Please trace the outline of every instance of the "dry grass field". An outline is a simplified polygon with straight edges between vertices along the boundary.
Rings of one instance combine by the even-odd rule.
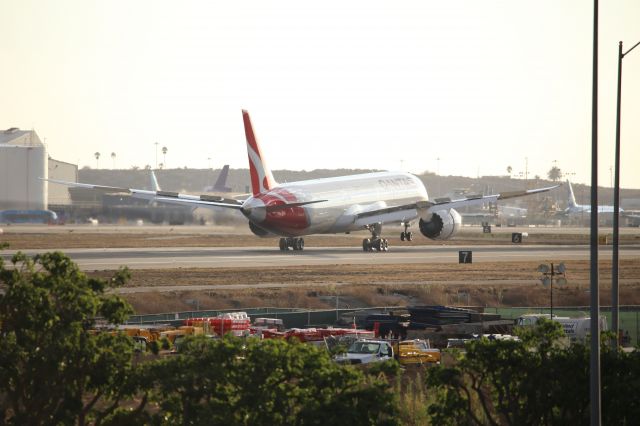
[[[201,309],[222,309],[267,306],[307,308],[334,308],[336,293],[341,307],[386,306],[405,306],[409,304],[441,304],[487,306],[548,306],[550,290],[538,281],[537,262],[500,263],[466,265],[448,264],[417,264],[364,266],[357,265],[288,267],[284,268],[238,268],[155,270],[134,270],[128,287],[145,287],[143,292],[122,294],[139,313],[167,312],[193,310],[196,304]],[[589,303],[589,261],[570,261],[566,263],[568,285],[554,288],[554,304],[566,306],[583,306]],[[620,283],[620,299],[623,304],[640,304],[640,259],[621,261]],[[610,262],[600,262],[601,303],[606,306],[610,300]],[[90,274],[107,278],[112,272],[105,271]],[[188,286],[206,286],[206,289],[190,290]],[[238,285],[236,289],[227,288],[231,284]],[[147,286],[157,290],[148,291]]]

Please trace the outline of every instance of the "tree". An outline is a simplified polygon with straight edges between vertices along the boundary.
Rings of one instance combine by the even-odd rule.
[[[30,258],[20,252],[11,259],[12,267],[6,268],[0,258],[0,285],[5,290],[0,296],[0,398],[0,422],[19,424],[83,424],[90,419],[98,421],[112,414],[117,408],[121,400],[137,390],[130,380],[135,376],[131,363],[134,346],[128,337],[120,334],[90,333],[98,316],[107,322],[119,325],[131,312],[130,306],[119,297],[109,293],[110,289],[123,285],[130,275],[126,269],[121,269],[108,281],[89,278],[67,257],[59,251]]]
[[[512,170],[513,170],[511,166],[508,166],[507,169],[506,169],[509,175],[510,176],[511,176]]]
[[[166,164],[166,154],[168,151],[167,147],[165,146],[162,147],[163,160],[163,164],[167,165]]]
[[[553,166],[548,172],[547,174],[548,178],[554,182],[558,181],[562,178],[562,174],[561,170],[557,166]]]
[[[113,152],[112,151],[111,156],[113,163],[113,169],[115,169],[115,164],[116,154],[117,153]]]
[[[99,159],[101,154],[99,153],[101,152],[95,152],[94,154],[96,161],[96,169],[100,168],[99,167]]]
[[[273,339],[260,341],[256,339],[242,340],[228,336],[217,341],[202,337],[186,339],[181,345],[179,355],[161,360],[154,366],[147,366],[150,377],[157,390],[153,397],[160,407],[156,420],[169,424],[278,425],[301,424],[352,424],[356,425],[397,424],[395,397],[387,381],[377,376],[371,377],[350,366],[340,366],[333,362],[325,351],[306,344]]]
[[[467,343],[466,353],[455,366],[433,368],[428,371],[427,385],[435,394],[435,401],[427,408],[433,424],[513,425],[589,424],[589,347],[581,343],[566,345],[561,340],[564,336],[560,324],[542,319],[536,327],[518,330],[521,341],[492,341],[485,338]],[[640,403],[637,399],[637,393],[640,389],[640,355],[636,353],[614,352],[608,346],[602,345],[602,400],[603,424],[634,424],[640,414]]]

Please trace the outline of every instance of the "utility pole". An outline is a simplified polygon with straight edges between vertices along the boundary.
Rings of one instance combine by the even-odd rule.
[[[155,169],[159,168],[158,167],[158,147],[159,143],[157,142],[155,142]]]
[[[619,41],[618,62],[617,104],[616,129],[615,158],[614,203],[613,226],[613,241],[612,264],[612,328],[616,335],[616,343],[613,350],[618,350],[619,340],[619,242],[619,226],[620,192],[620,138],[621,116],[621,89],[622,67],[622,59],[636,47],[640,44],[640,42],[637,43],[630,49],[623,54],[623,42]]]

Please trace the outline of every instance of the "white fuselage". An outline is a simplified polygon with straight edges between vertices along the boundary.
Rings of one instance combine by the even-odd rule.
[[[246,217],[261,228],[274,234],[285,236],[299,236],[311,234],[340,233],[363,229],[366,223],[358,219],[358,214],[376,210],[428,200],[428,194],[421,180],[412,174],[400,172],[378,172],[342,177],[319,179],[281,184],[272,189],[249,198],[243,203],[243,211]],[[417,217],[417,212],[414,208],[395,213],[394,222],[410,221]],[[274,206],[286,203],[303,203],[317,201],[317,203],[268,211],[265,206]]]

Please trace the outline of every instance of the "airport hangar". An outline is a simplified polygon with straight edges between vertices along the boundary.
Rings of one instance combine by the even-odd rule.
[[[42,142],[34,130],[23,130],[13,127],[6,130],[0,130],[0,210],[46,210],[54,206],[70,206],[71,199],[66,187],[49,183],[41,178],[49,178],[73,181],[77,181],[77,166],[72,164],[53,159],[48,156],[46,147]]]
[[[183,224],[191,219],[191,210],[180,206],[150,206],[147,201],[134,199],[124,194],[107,194],[97,191],[80,188],[69,188],[63,185],[48,182],[42,179],[54,179],[72,182],[78,182],[78,165],[52,159],[47,152],[47,148],[34,130],[22,130],[16,127],[4,130],[0,130],[0,210],[51,210],[57,213],[58,217],[62,222],[81,220],[92,217],[124,218],[131,219],[143,218],[158,223],[166,221],[172,224]]]

